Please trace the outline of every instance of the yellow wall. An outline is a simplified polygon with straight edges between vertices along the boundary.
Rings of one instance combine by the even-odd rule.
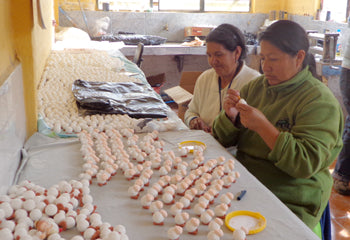
[[[8,2],[8,4],[1,4],[0,11],[7,12],[3,20],[9,24],[11,31],[7,36],[8,42],[9,42],[5,47],[7,56],[1,57],[1,59],[17,59],[22,63],[24,95],[27,121],[27,138],[37,131],[37,110],[36,87],[40,80],[45,64],[47,58],[51,50],[52,44],[52,20],[53,0],[40,1],[45,25],[46,25],[46,29],[42,29],[39,25],[38,20],[38,14],[37,1],[18,0],[12,1],[2,0],[2,2]],[[7,28],[1,25],[0,25],[0,32]],[[1,19],[3,16],[1,13]]]
[[[13,32],[11,26],[12,25],[10,15],[10,1],[2,0],[0,2],[0,30],[1,34],[0,41],[0,87],[3,83],[13,71],[16,65],[16,54],[12,36]]]
[[[306,0],[308,1],[302,0],[295,0],[291,1],[289,0],[286,8],[288,12],[292,14],[305,15],[305,14],[314,16],[315,17],[318,9],[320,8],[320,0]]]
[[[305,15],[306,14],[314,16],[316,16],[317,9],[320,7],[320,0],[263,0],[265,1],[257,0],[252,0],[252,12],[255,13],[268,13],[272,10],[280,11],[285,11],[291,14]]]
[[[252,0],[252,12],[255,13],[268,13],[272,10],[277,10],[275,11],[283,10],[283,9],[285,6],[285,2],[289,0]]]

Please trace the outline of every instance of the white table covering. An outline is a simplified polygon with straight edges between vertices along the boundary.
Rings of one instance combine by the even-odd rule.
[[[275,240],[304,240],[319,239],[310,229],[237,161],[234,168],[242,175],[229,189],[222,190],[221,194],[229,190],[235,195],[243,189],[248,191],[241,201],[234,200],[228,212],[239,210],[248,210],[261,213],[267,220],[266,228],[261,233],[246,236],[248,240],[264,239]],[[131,200],[127,193],[127,189],[132,185],[132,181],[127,181],[119,169],[117,174],[106,185],[101,187],[97,185],[96,180],[90,185],[91,194],[97,207],[97,211],[101,214],[103,222],[107,222],[112,225],[121,224],[125,226],[130,240],[150,240],[167,239],[167,230],[176,224],[169,211],[163,227],[153,225],[150,211],[143,209],[139,200],[144,193],[136,200]],[[26,179],[47,188],[63,180],[77,179],[82,170],[83,162],[80,151],[80,143],[76,138],[62,139],[55,139],[36,133],[25,144],[27,155],[24,160],[25,164],[19,173],[18,182]],[[168,132],[159,133],[159,137],[166,143],[164,151],[173,150],[176,154],[177,143],[187,140],[198,140],[204,142],[207,146],[205,153],[205,160],[222,156],[228,159],[233,158],[212,136],[202,131],[188,131]],[[185,230],[179,239],[205,239],[209,231],[207,226],[200,225],[198,235],[190,235]],[[60,234],[67,239],[77,234],[77,230],[70,230]],[[232,239],[232,233],[223,225],[224,237],[221,239]],[[150,184],[159,177],[159,172],[155,171]],[[194,216],[192,210],[185,210],[190,213],[190,217]],[[219,202],[217,197],[211,209]],[[168,210],[171,208],[165,205],[164,209]],[[188,161],[192,160],[192,156],[188,156]],[[192,206],[197,202],[195,200]]]

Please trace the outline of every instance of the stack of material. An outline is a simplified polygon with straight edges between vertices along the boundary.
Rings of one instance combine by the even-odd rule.
[[[137,66],[128,60],[119,52],[111,54],[104,51],[85,49],[83,50],[73,50],[53,51],[49,57],[40,82],[38,86],[38,95],[39,131],[47,135],[54,134],[65,137],[67,135],[74,135],[84,130],[90,131],[95,128],[103,129],[112,128],[118,129],[127,128],[131,128],[137,131],[145,131],[145,129],[139,129],[139,123],[144,120],[132,118],[127,115],[117,114],[98,114],[90,116],[83,116],[79,114],[78,108],[72,90],[72,85],[75,80],[80,79],[90,82],[108,82],[112,83],[131,82],[135,82],[148,84],[143,74]],[[183,128],[184,125],[179,125],[181,121],[177,116],[173,117],[168,113],[168,122],[158,121],[154,124],[153,128],[162,131],[160,128],[169,129]],[[125,74],[132,71],[136,75]],[[166,123],[166,127],[162,126]],[[170,108],[167,109],[171,112]]]

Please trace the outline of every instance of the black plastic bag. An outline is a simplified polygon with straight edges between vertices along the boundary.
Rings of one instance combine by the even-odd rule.
[[[128,82],[115,83],[109,82],[90,82],[78,79],[74,81],[72,88],[73,93],[77,103],[80,114],[86,115],[97,114],[126,114],[134,118],[163,118],[167,117],[168,107],[149,85],[144,83]]]
[[[144,44],[145,45],[158,45],[162,44],[166,42],[167,38],[162,37],[153,35],[149,35],[131,34],[106,34],[101,36],[92,38],[93,40],[114,42],[121,41],[125,43],[123,44],[130,45],[136,45],[140,42]]]

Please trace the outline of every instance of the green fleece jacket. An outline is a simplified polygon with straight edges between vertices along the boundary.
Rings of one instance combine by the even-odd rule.
[[[267,118],[280,132],[275,145],[272,151],[257,133],[243,127],[235,127],[223,110],[215,119],[213,127],[213,134],[222,145],[227,146],[237,145],[237,159],[301,219],[312,229],[316,226],[326,206],[330,196],[333,181],[328,169],[330,165],[336,158],[342,147],[343,116],[340,104],[329,89],[312,75],[306,67],[289,81],[273,86],[269,85],[266,78],[262,76],[244,86],[239,95],[246,100],[248,104],[260,110]]]

